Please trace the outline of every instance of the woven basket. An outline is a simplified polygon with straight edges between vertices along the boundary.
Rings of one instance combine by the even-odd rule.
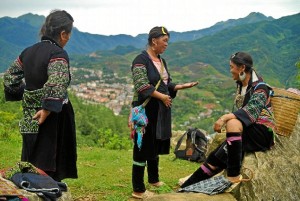
[[[290,136],[293,130],[297,120],[298,115],[300,111],[300,95],[296,94],[297,93],[290,92],[284,89],[278,88],[273,88],[274,92],[273,96],[271,96],[271,101],[275,119],[276,127],[276,133],[280,135],[286,136]]]

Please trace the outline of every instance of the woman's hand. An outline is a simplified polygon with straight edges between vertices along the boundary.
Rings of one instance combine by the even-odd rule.
[[[172,103],[172,98],[168,95],[164,95],[162,99],[163,102],[166,107],[171,107]]]
[[[220,133],[223,127],[226,123],[224,119],[225,118],[220,117],[214,124],[214,131],[218,132],[219,133]]]
[[[161,93],[155,90],[151,95],[151,97],[153,97],[157,99],[161,100],[166,107],[171,107],[172,103],[172,98],[168,95]]]
[[[179,84],[175,86],[175,90],[179,90],[193,87],[199,84],[199,82],[188,82],[190,83]]]
[[[38,125],[41,125],[46,119],[51,112],[44,109],[42,109],[38,111],[33,117],[33,119],[38,121]]]
[[[132,110],[131,112],[132,108],[131,107],[130,112],[130,113],[128,117],[128,127],[132,133],[133,129],[134,131],[134,124],[131,120],[132,116]]]

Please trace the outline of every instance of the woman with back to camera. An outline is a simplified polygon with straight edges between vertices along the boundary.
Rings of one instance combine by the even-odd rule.
[[[243,179],[240,172],[245,151],[246,152],[265,151],[270,149],[273,144],[274,146],[274,132],[275,124],[273,120],[272,110],[270,100],[270,87],[265,83],[264,83],[262,78],[258,76],[256,72],[253,68],[253,62],[252,58],[248,53],[242,52],[237,52],[230,57],[230,70],[233,80],[235,80],[237,84],[237,90],[234,105],[235,103],[236,109],[231,113],[225,114],[218,119],[214,125],[214,131],[220,132],[222,127],[225,126],[226,130],[226,139],[220,146],[210,153],[206,161],[194,172],[190,178],[181,185],[182,188],[186,187],[190,185],[209,178],[215,175],[225,169],[227,170],[227,178],[233,185],[248,179]]]
[[[70,14],[63,10],[53,10],[46,18],[40,32],[41,36],[41,41],[25,49],[11,65],[4,75],[4,86],[5,96],[7,101],[15,101],[22,100],[23,116],[19,124],[20,130],[23,140],[21,160],[29,162],[44,171],[56,181],[60,181],[65,178],[77,178],[77,171],[76,162],[77,158],[76,147],[76,139],[74,113],[70,100],[68,98],[67,89],[71,79],[69,65],[69,58],[67,52],[62,48],[66,45],[70,38],[74,20]]]
[[[153,195],[153,193],[146,190],[144,182],[144,173],[145,167],[147,164],[148,180],[149,184],[155,187],[161,187],[164,183],[159,180],[159,175],[158,171],[159,165],[159,155],[165,154],[169,154],[171,133],[171,111],[172,99],[176,97],[177,90],[190,88],[198,84],[198,82],[193,82],[182,84],[173,84],[165,60],[160,56],[166,49],[168,45],[170,35],[168,31],[165,27],[155,27],[150,30],[148,37],[148,48],[145,50],[135,58],[132,64],[132,73],[135,92],[135,98],[132,104],[133,107],[140,105],[149,97],[152,97],[145,108],[146,114],[149,121],[145,129],[143,136],[141,145],[138,144],[137,139],[137,135],[134,136],[133,163],[132,170],[132,178],[133,190],[132,197],[141,199]],[[159,86],[155,89],[158,82]]]

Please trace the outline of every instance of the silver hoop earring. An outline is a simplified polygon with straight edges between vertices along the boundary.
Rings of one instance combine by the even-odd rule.
[[[240,81],[244,81],[246,77],[246,73],[245,72],[241,72],[240,74],[239,72],[239,77]]]

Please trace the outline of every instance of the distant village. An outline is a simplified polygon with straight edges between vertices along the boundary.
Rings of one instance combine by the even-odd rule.
[[[125,83],[107,83],[107,79],[103,79],[104,77],[102,71],[98,70],[94,70],[83,68],[76,68],[72,67],[71,69],[72,75],[73,73],[72,79],[75,83],[70,85],[71,90],[76,96],[81,98],[91,103],[99,103],[104,105],[112,110],[116,116],[121,112],[123,106],[130,106],[133,96],[133,85]],[[115,75],[110,79],[114,79],[119,76]]]
[[[72,76],[72,80],[71,84],[70,89],[76,96],[81,98],[85,100],[90,103],[102,104],[113,111],[115,115],[119,115],[121,111],[123,106],[131,107],[130,106],[133,96],[133,85],[128,81],[121,83],[116,82],[119,77],[115,74],[108,79],[100,70],[96,70],[83,68],[78,68],[72,67],[71,70]],[[0,73],[0,77],[3,77],[4,73]],[[108,84],[109,79],[113,79],[109,82]]]
[[[127,83],[131,83],[130,77],[120,78],[117,74],[111,75],[104,75],[102,71],[98,70],[83,68],[78,68],[72,67],[71,70],[72,76],[72,80],[71,84],[70,89],[76,96],[81,98],[90,104],[101,104],[113,111],[115,115],[119,115],[122,110],[127,107],[130,107],[133,96],[133,85]],[[190,119],[179,126],[185,127],[193,122],[197,122],[201,119],[203,119],[211,117],[214,110],[215,104],[219,104],[219,100],[214,103],[204,105],[205,111],[200,112],[194,117],[190,117]],[[1,73],[0,76],[2,77],[4,73]],[[227,109],[225,112],[229,112]]]

